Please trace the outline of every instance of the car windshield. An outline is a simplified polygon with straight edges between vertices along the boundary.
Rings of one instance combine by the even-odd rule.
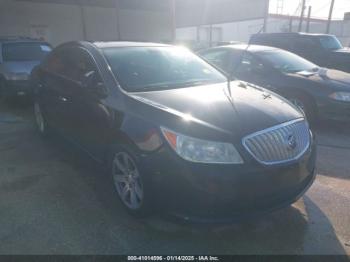
[[[299,56],[289,52],[281,50],[276,50],[278,51],[269,51],[259,52],[257,53],[260,58],[265,62],[269,64],[273,67],[281,72],[286,73],[292,73],[304,71],[314,71],[319,68],[314,64],[300,57]]]
[[[46,43],[32,42],[24,43],[20,42],[22,43],[6,43],[2,45],[2,56],[4,61],[6,62],[29,61],[42,61],[45,56],[51,51],[51,47],[47,44]]]
[[[329,50],[338,50],[343,48],[343,47],[339,40],[334,36],[321,36],[319,37],[322,47]]]
[[[107,48],[103,50],[106,58],[114,74],[124,89],[130,92],[157,90],[179,88],[190,86],[201,85],[215,83],[225,82],[226,78],[217,70],[185,48],[177,47],[167,47],[125,47]]]

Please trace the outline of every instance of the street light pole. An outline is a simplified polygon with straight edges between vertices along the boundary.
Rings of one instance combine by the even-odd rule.
[[[120,41],[121,41],[120,24],[120,9],[119,0],[115,0],[115,5],[116,21],[117,40]]]
[[[86,24],[85,15],[83,3],[82,5],[80,2],[79,6],[80,10],[80,14],[82,26],[83,40],[86,41],[87,39],[87,35]]]
[[[269,11],[270,0],[266,0],[265,12],[264,16],[263,27],[263,32],[266,33],[267,31],[267,25],[268,21]]]
[[[326,33],[329,34],[330,32],[330,28],[332,17],[334,7],[335,1],[336,0],[332,0],[329,12],[329,18],[328,16],[327,26]]]
[[[307,23],[306,32],[309,33],[310,29],[310,22],[311,18],[312,6],[309,6],[308,11]]]
[[[171,8],[172,24],[172,42],[175,43],[176,39],[176,0],[171,0]]]
[[[299,23],[298,32],[301,32],[302,28],[303,20],[304,16],[305,6],[306,0],[302,0],[301,14],[300,17]]]

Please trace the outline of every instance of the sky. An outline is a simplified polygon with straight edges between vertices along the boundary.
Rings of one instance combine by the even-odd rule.
[[[312,17],[323,18],[328,18],[329,11],[331,0],[306,0],[306,6],[312,6]],[[343,19],[345,12],[350,12],[350,0],[335,0],[333,15],[333,19]],[[295,13],[301,0],[283,0],[284,2],[283,14],[296,15],[300,15],[300,10],[296,13]],[[270,0],[270,13],[277,13],[277,0]],[[305,16],[308,14],[306,10]]]

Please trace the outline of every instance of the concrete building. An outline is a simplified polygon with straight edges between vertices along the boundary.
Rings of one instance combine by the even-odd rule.
[[[96,0],[0,0],[0,36],[16,35],[37,37],[45,39],[54,45],[64,42],[74,40],[129,40],[152,41],[169,41],[173,39],[172,23],[173,25],[171,0],[164,0],[160,1],[156,0]]]
[[[176,17],[176,22],[177,28],[176,32],[177,40],[182,41],[216,42],[234,40],[246,41],[251,34],[260,30],[264,25],[264,18],[267,17],[269,0],[248,0],[250,1],[239,0],[177,0]]]

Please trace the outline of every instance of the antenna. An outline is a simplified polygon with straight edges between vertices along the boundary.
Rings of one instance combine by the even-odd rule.
[[[232,73],[229,75],[233,74],[234,71],[237,70],[243,59],[244,54],[246,53],[251,45],[251,42],[249,41],[246,48],[243,50],[239,58],[237,63],[233,67]],[[231,76],[229,76],[229,79],[227,87],[228,90],[231,98],[232,98],[231,87],[231,82],[230,84]],[[261,34],[264,30],[265,26],[264,24],[256,34]]]

